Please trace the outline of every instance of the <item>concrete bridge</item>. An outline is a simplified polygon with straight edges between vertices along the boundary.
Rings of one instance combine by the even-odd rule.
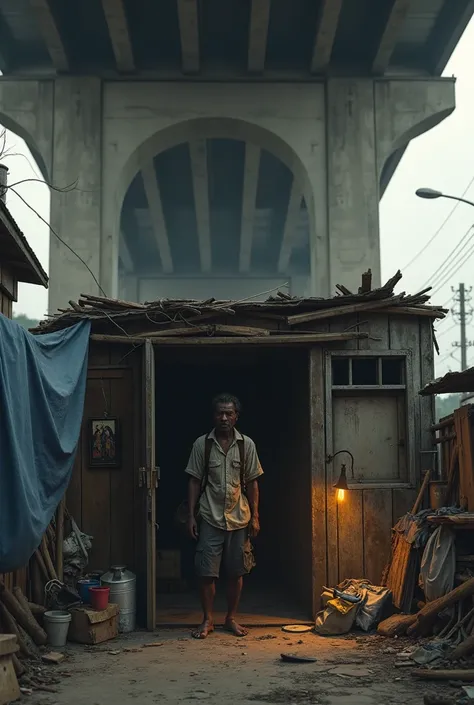
[[[438,78],[474,11],[473,0],[148,0],[0,0],[0,122],[26,140],[47,181],[59,188],[78,182],[72,191],[51,191],[51,226],[88,265],[107,294],[142,300],[166,296],[241,297],[288,282],[292,293],[328,295],[339,281],[356,288],[362,271],[371,266],[376,284],[380,277],[378,203],[409,141],[439,123],[454,110],[454,80]],[[50,309],[57,308],[84,291],[99,291],[86,267],[52,235],[50,262]]]

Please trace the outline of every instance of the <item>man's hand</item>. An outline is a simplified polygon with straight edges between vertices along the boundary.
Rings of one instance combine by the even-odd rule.
[[[189,518],[188,523],[188,532],[190,536],[193,540],[197,540],[198,538],[198,525],[195,517],[194,515]]]
[[[260,524],[258,516],[253,516],[250,522],[249,527],[249,538],[253,538],[257,537],[260,531]]]

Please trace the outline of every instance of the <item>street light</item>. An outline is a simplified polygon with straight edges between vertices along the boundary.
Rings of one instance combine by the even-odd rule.
[[[474,202],[468,200],[461,197],[449,195],[433,189],[429,188],[420,188],[416,190],[416,195],[421,198],[430,200],[440,198],[445,198],[465,203],[474,207]]]

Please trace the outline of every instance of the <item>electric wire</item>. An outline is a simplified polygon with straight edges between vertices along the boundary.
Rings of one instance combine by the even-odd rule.
[[[423,253],[432,243],[441,232],[456,210],[459,207],[460,203],[458,200],[447,216],[433,235],[428,241],[408,263],[402,269],[402,271],[406,271]],[[461,195],[462,199],[467,193],[471,186],[474,182],[474,175]]]
[[[447,269],[452,265],[454,260],[460,255],[462,255],[463,251],[467,248],[474,238],[474,226],[471,225],[460,240],[443,261],[427,280],[431,285],[433,289],[437,287],[438,283],[444,278]],[[424,286],[428,285],[426,282]]]

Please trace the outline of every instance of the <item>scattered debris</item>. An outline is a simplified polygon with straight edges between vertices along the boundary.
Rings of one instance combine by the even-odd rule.
[[[353,665],[341,665],[330,670],[329,673],[341,676],[352,677],[367,677],[373,674],[373,671],[367,668],[361,666]]]
[[[107,652],[110,655],[114,655],[112,656],[119,655],[121,652],[121,650],[119,649],[115,650],[111,650]]]
[[[281,653],[281,659],[286,662],[299,663],[313,663],[317,661],[317,657],[311,656],[301,655],[293,653]]]
[[[145,648],[149,648],[160,647],[165,645],[165,642],[151,642],[149,643],[145,643],[142,645],[144,649]]]
[[[282,631],[290,633],[306,633],[312,631],[313,627],[309,625],[301,625],[295,624],[297,625],[287,625],[282,627]]]
[[[47,653],[42,655],[42,661],[47,662],[45,663],[58,664],[65,660],[65,655],[64,653],[56,652],[49,652]]]

